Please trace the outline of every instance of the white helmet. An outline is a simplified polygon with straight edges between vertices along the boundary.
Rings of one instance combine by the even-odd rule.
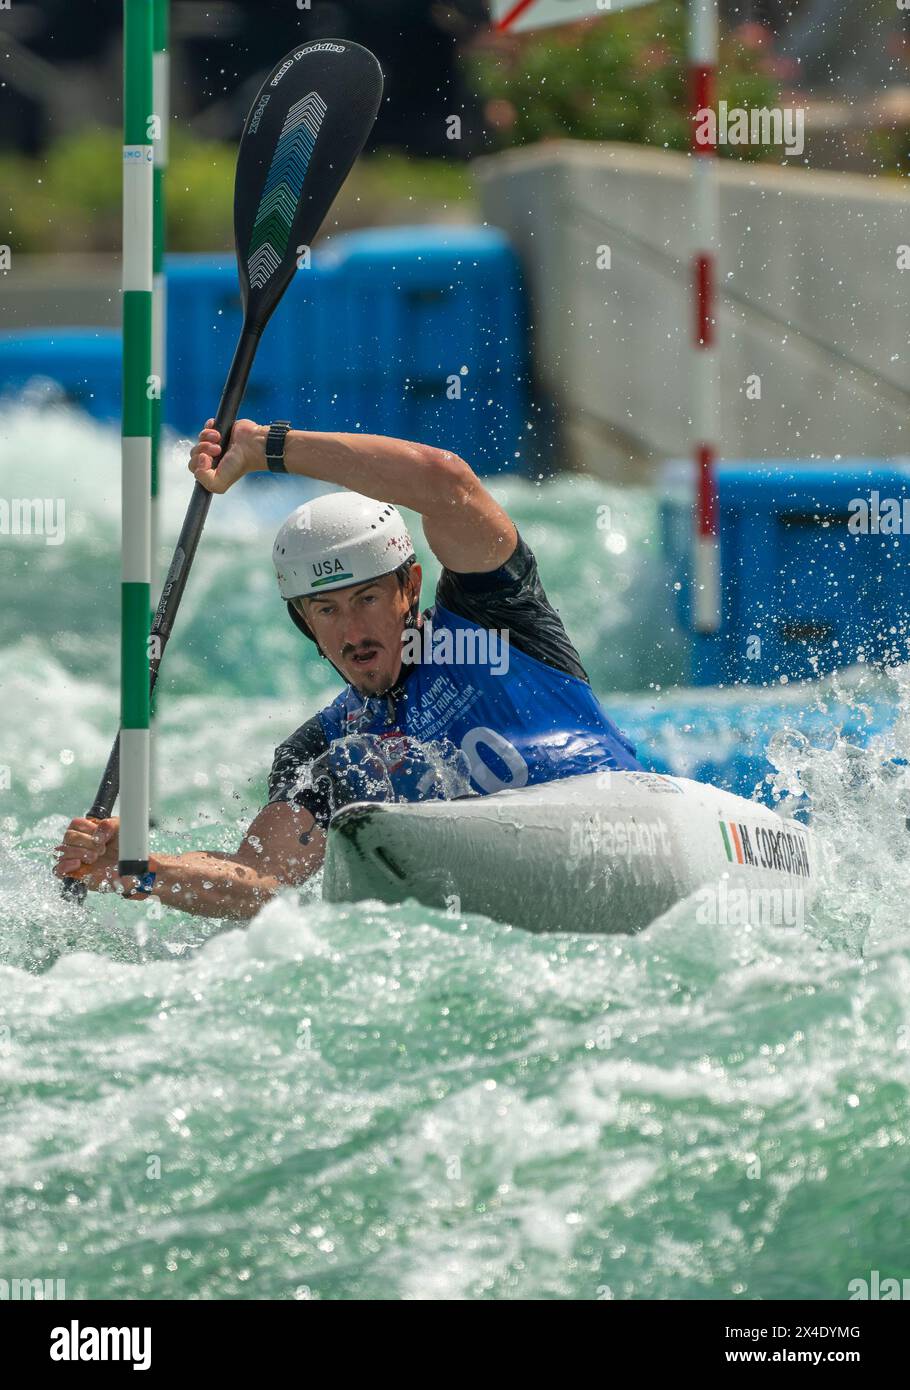
[[[415,558],[413,545],[402,516],[394,506],[346,490],[321,496],[297,508],[283,523],[274,542],[273,554],[280,594],[286,601],[363,583],[391,573]],[[288,602],[288,610],[296,625],[309,634],[300,621],[294,605]]]

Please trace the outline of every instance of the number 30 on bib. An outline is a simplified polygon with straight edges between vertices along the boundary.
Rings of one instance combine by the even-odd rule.
[[[461,747],[470,762],[472,778],[483,791],[490,793],[505,789],[522,787],[527,784],[529,772],[528,765],[515,746],[496,731],[480,725],[469,731],[461,741]],[[489,749],[506,767],[512,776],[508,779],[500,778],[486,762],[479,751],[483,747]]]

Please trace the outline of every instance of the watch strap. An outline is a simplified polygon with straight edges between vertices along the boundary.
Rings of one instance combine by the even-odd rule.
[[[135,884],[128,890],[124,889],[122,894],[124,898],[144,897],[152,893],[158,874],[158,870],[154,860],[150,858],[148,871],[142,875],[132,875],[136,880]]]
[[[271,424],[268,432],[265,451],[267,464],[270,471],[277,473],[287,473],[284,458],[286,436],[291,427],[290,422],[286,421],[276,421]]]

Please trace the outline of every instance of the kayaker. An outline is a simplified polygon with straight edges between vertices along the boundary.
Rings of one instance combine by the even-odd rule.
[[[153,894],[172,906],[203,916],[249,920],[280,888],[304,882],[322,865],[329,820],[334,811],[354,800],[484,794],[587,772],[640,769],[633,747],[604,713],[558,614],[546,599],[533,554],[513,523],[465,461],[448,451],[391,437],[297,431],[282,421],[268,428],[246,419],[236,422],[226,454],[210,418],[191,454],[189,468],[205,489],[221,495],[246,474],[270,468],[343,488],[300,506],[284,521],[272,549],[279,590],[291,620],[338,672],[346,686],[332,703],[307,720],[275,749],[267,800],[234,855],[204,851],[154,856],[146,883],[123,882],[125,894],[143,899]],[[66,831],[56,872],[62,877],[84,863],[88,888],[116,884],[118,818],[96,823],[77,817]],[[398,504],[420,513],[426,542],[442,566],[433,607],[420,611],[422,572]]]

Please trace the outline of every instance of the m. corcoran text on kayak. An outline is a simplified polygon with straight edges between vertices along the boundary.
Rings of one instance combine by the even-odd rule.
[[[415,442],[371,435],[294,431],[283,421],[266,428],[248,420],[237,421],[225,456],[211,419],[193,449],[188,467],[208,491],[222,494],[244,475],[267,468],[329,483],[339,489],[299,506],[281,525],[273,550],[280,594],[296,627],[336,669],[346,686],[334,701],[305,722],[275,750],[267,800],[235,854],[204,851],[152,856],[149,875],[141,882],[117,877],[119,820],[74,819],[64,837],[55,871],[60,878],[77,871],[88,888],[117,888],[141,901],[152,895],[188,913],[247,921],[278,891],[305,881],[322,866],[329,822],[335,811],[356,800],[412,800],[492,793],[588,772],[640,769],[634,749],[602,710],[562,622],[545,597],[534,556],[512,522],[465,461],[452,453]],[[420,513],[426,542],[442,566],[433,607],[420,612],[421,569],[398,504]]]

